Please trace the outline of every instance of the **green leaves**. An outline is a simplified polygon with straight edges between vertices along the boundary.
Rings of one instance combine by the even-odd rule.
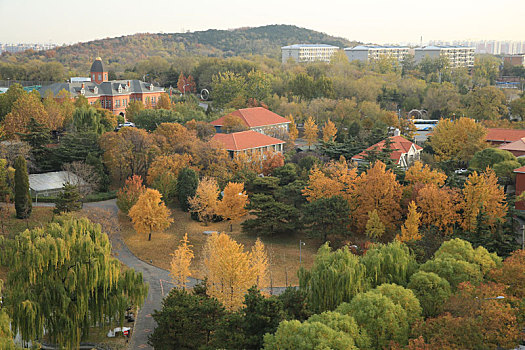
[[[85,219],[59,218],[58,222],[51,223],[45,227],[25,231],[6,244],[5,250],[10,272],[8,277],[5,303],[13,319],[13,329],[19,331],[24,340],[38,340],[43,336],[44,328],[51,342],[68,348],[77,347],[82,337],[87,335],[90,326],[103,325],[109,320],[122,320],[128,304],[141,304],[147,293],[147,286],[142,283],[142,275],[130,270],[121,275],[119,261],[111,256],[111,246],[107,235],[101,231],[101,227]]]

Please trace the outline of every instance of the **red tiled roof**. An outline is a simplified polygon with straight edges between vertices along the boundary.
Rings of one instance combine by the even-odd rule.
[[[251,108],[240,109],[233,112],[230,114],[239,117],[249,128],[255,127],[287,123],[291,122],[285,118],[262,107],[255,107]],[[225,116],[222,117],[210,123],[213,125],[216,126],[223,126]]]
[[[503,144],[497,148],[509,151],[525,151],[525,138],[522,138],[518,140],[510,143]]]
[[[513,142],[525,137],[525,129],[515,129],[493,128],[487,129],[486,141],[501,142]]]
[[[518,168],[513,170],[513,172],[518,173],[525,173],[525,166]]]
[[[283,144],[286,142],[279,139],[268,136],[252,130],[237,132],[236,133],[226,134],[218,133],[213,136],[211,140],[218,142],[227,150],[235,151],[239,151],[256,148],[274,145],[279,144]]]
[[[393,151],[390,157],[393,161],[399,162],[401,156],[409,151],[413,144],[417,150],[422,150],[422,147],[419,146],[404,138],[400,136],[394,136],[389,138],[392,142],[391,147]],[[357,160],[364,159],[368,151],[372,151],[375,147],[380,152],[384,147],[385,139],[376,144],[371,146],[365,150],[351,158],[352,160],[356,159]]]

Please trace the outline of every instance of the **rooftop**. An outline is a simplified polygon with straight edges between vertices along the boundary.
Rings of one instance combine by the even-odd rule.
[[[503,144],[497,148],[509,151],[525,151],[525,138],[522,138],[518,140],[510,143],[507,143]]]
[[[417,150],[422,150],[422,147],[419,146],[406,139],[401,136],[394,136],[389,138],[392,142],[391,147],[393,151],[391,154],[390,158],[398,163],[403,153],[404,154],[407,153],[413,145]],[[357,160],[365,159],[367,152],[376,149],[379,151],[384,148],[385,140],[383,140],[369,147],[365,150],[351,158],[352,160],[356,159]]]
[[[99,73],[105,72],[104,67],[104,66],[100,57],[97,57],[93,63],[91,67],[90,72],[101,72]]]
[[[295,45],[284,46],[280,48],[285,49],[295,49],[304,47],[319,48],[335,48],[339,49],[339,47],[331,45],[325,44],[293,44]]]
[[[452,45],[429,45],[431,46],[419,47],[421,48],[416,48],[416,50],[431,50],[450,49],[475,49],[475,47],[466,46]]]
[[[68,91],[72,97],[77,96],[81,91],[83,84],[84,86],[84,96],[88,97],[119,95],[128,95],[132,93],[164,92],[163,88],[154,86],[150,88],[152,84],[136,80],[114,80],[112,81],[107,81],[97,84],[94,82],[81,82],[57,83],[41,87],[39,91],[42,97],[45,97],[47,91],[51,91],[55,97],[62,89]],[[126,88],[129,81],[129,89]],[[119,85],[121,88],[121,92],[119,92]]]
[[[211,140],[220,143],[226,150],[233,151],[239,151],[274,145],[279,144],[284,144],[285,141],[262,134],[252,130],[238,132],[237,133],[225,134],[218,133],[213,136]]]
[[[375,45],[361,45],[354,47],[350,48],[346,48],[343,50],[348,51],[352,51],[352,50],[356,51],[360,50],[379,49],[409,49],[409,47],[405,46],[393,46]]]
[[[29,180],[29,186],[31,190],[38,192],[55,190],[63,188],[64,184],[68,182],[73,183],[80,183],[84,182],[74,174],[66,171],[60,171],[56,172],[51,172],[39,174],[31,174],[28,176]]]
[[[487,134],[485,140],[491,142],[489,141],[496,142],[508,142],[508,143],[520,140],[520,139],[525,137],[525,129],[516,129],[494,128],[487,129]]]
[[[284,118],[273,112],[272,112],[265,108],[261,107],[254,107],[250,108],[240,109],[235,111],[230,114],[239,117],[249,128],[264,126],[282,124],[291,122],[288,119]],[[210,123],[210,124],[214,126],[222,126],[226,117],[224,116]]]

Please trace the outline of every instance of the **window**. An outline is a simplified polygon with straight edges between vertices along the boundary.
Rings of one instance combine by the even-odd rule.
[[[92,74],[92,79],[94,82],[95,78],[95,74]]]
[[[98,80],[101,80],[102,78],[101,74],[98,74]]]

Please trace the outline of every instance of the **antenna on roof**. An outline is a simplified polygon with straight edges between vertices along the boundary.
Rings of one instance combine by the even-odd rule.
[[[423,44],[423,37],[421,34],[420,41],[420,45],[422,48]]]

